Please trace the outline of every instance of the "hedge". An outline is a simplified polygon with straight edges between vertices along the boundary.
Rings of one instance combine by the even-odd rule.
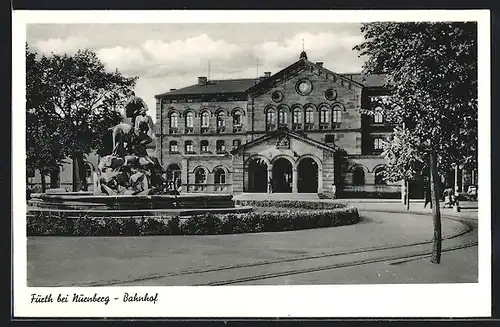
[[[303,201],[298,201],[282,200],[278,201],[274,200],[237,200],[234,202],[238,205],[254,207],[264,207],[287,208],[297,208],[309,210],[325,210],[343,208],[347,207],[345,203],[331,203],[325,202]]]
[[[73,218],[67,217],[63,214],[54,214],[46,212],[36,212],[32,215],[27,215],[27,236],[128,236],[151,235],[206,235],[269,232],[287,231],[338,226],[357,223],[361,219],[356,208],[337,209],[310,211],[259,212],[232,214],[214,214],[210,213],[193,216],[182,220],[177,217],[143,217],[117,218],[87,217]]]

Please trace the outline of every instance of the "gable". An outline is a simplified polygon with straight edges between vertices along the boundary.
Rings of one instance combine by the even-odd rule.
[[[248,90],[253,97],[258,96],[285,83],[294,77],[299,76],[313,78],[317,81],[326,82],[333,87],[336,87],[350,89],[356,88],[360,89],[364,86],[356,80],[352,79],[352,75],[344,75],[335,73],[318,64],[303,59],[298,61],[269,77],[259,82]]]
[[[314,154],[320,156],[322,156],[323,151],[334,152],[336,149],[302,135],[290,131],[286,129],[282,129],[274,132],[271,132],[241,146],[230,153],[235,154],[245,152],[245,153],[260,154],[269,157],[281,154],[286,154],[294,157],[307,154]]]

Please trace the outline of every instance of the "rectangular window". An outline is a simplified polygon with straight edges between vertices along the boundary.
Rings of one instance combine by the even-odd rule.
[[[335,140],[335,135],[331,134],[327,134],[326,136],[325,134],[325,143],[333,144]]]
[[[195,152],[194,151],[194,150],[192,142],[186,142],[185,147],[185,151],[189,153]]]
[[[381,138],[375,138],[374,141],[374,150],[380,151],[378,150],[383,150],[383,139]]]
[[[225,145],[224,141],[217,141],[216,146],[216,151],[219,152],[224,152],[225,150]]]
[[[171,144],[170,142],[170,152],[178,152],[178,146],[176,142],[172,142]]]

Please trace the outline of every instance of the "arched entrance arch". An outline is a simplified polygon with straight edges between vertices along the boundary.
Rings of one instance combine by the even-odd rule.
[[[167,181],[172,182],[174,183],[175,187],[179,188],[182,183],[181,180],[181,167],[177,164],[173,163],[168,166],[166,170],[167,177]]]
[[[247,191],[257,193],[267,193],[268,187],[268,166],[265,160],[258,157],[254,157],[248,161],[248,187]]]
[[[273,162],[272,175],[272,191],[276,193],[292,193],[293,178],[292,167],[292,163],[287,159],[283,157],[280,157]]]
[[[319,170],[318,163],[313,159],[309,157],[301,159],[297,167],[298,173],[298,181],[297,185],[299,193],[318,193],[318,184]]]

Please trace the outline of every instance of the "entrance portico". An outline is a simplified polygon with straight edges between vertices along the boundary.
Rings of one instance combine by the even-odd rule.
[[[241,176],[243,188],[233,187],[235,193],[247,192],[260,193],[330,193],[334,182],[334,149],[321,143],[301,135],[286,130],[267,134],[244,145],[233,153],[233,163],[236,176]],[[325,182],[328,186],[324,188]],[[325,165],[330,168],[325,169]]]

